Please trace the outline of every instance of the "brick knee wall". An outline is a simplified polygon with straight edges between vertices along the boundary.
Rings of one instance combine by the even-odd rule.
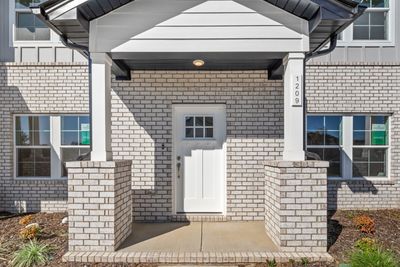
[[[327,173],[328,162],[314,161],[293,162],[283,161],[266,162],[265,173],[265,227],[267,233],[275,243],[282,251],[295,252],[327,252]]]
[[[68,187],[69,191],[68,202],[69,224],[69,251],[115,251],[132,231],[132,201],[131,196],[132,192],[130,188],[131,184],[131,161],[89,162],[67,162],[68,174]]]

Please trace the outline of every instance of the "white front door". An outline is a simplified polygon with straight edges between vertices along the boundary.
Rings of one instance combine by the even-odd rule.
[[[173,156],[173,180],[175,181],[176,211],[188,213],[193,212],[209,213],[212,212],[223,212],[225,200],[224,188],[225,174],[226,167],[225,160],[226,124],[226,116],[225,105],[173,105],[173,139],[174,143]]]

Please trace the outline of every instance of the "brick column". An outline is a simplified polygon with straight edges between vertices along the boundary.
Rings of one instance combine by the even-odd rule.
[[[132,228],[131,174],[131,161],[113,161],[101,162],[84,161],[80,162],[67,162],[68,174],[68,191],[69,235],[69,251],[115,251],[122,242],[130,235]]]
[[[281,249],[282,251],[293,252],[327,252],[327,172],[328,162],[318,161],[273,161],[266,163],[265,204],[265,224],[266,232]]]

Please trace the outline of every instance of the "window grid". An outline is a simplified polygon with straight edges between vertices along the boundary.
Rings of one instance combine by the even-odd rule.
[[[51,156],[50,158],[51,149],[50,138],[51,140],[50,123],[48,120],[49,128],[40,130],[43,121],[46,125],[46,117],[49,121],[50,116],[40,115],[17,115],[14,120],[14,134],[15,176],[18,177],[51,177]],[[48,140],[45,144],[41,144],[40,138],[38,139],[34,137],[39,133],[48,133]],[[27,131],[28,135],[24,138],[29,138],[29,143],[21,142],[21,137],[22,133],[26,134]],[[39,151],[42,151],[42,158],[39,158]],[[46,155],[44,154],[48,154],[48,160],[44,160]],[[27,160],[24,156],[29,157]],[[24,128],[23,125],[27,123]],[[36,129],[37,126],[40,129]],[[37,166],[40,165],[40,168]]]
[[[185,134],[184,132],[185,139],[210,139],[214,138],[214,117],[210,115],[186,115],[185,118],[185,128]]]

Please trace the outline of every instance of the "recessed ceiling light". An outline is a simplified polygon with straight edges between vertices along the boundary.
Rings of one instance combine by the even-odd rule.
[[[206,63],[204,61],[200,59],[197,59],[193,61],[193,65],[197,67],[201,67]]]

